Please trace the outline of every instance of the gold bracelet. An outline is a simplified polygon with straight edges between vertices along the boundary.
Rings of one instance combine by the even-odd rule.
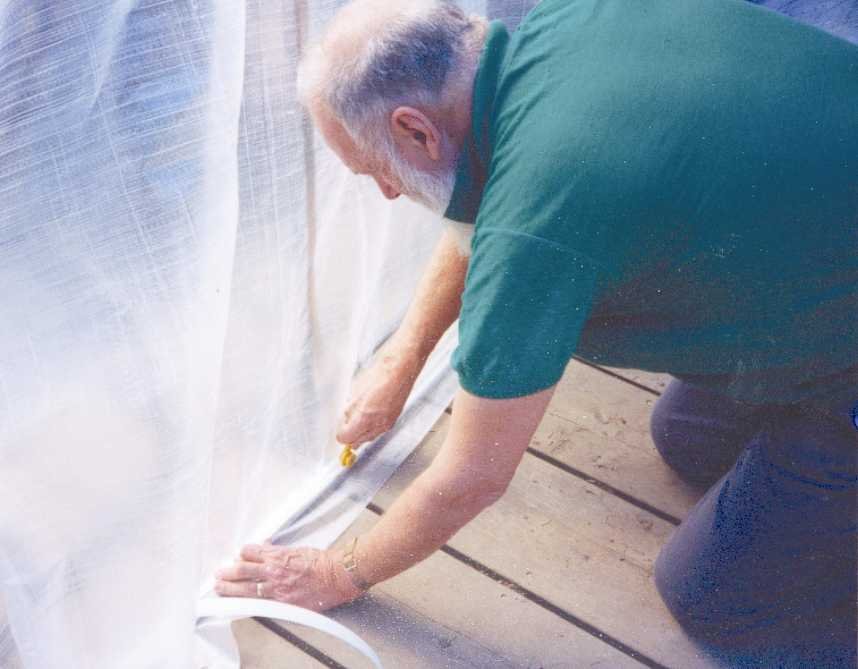
[[[354,586],[360,590],[365,591],[372,587],[372,584],[363,579],[357,572],[357,563],[355,555],[355,551],[358,539],[359,538],[355,537],[350,547],[345,552],[342,560],[342,564],[349,576]]]

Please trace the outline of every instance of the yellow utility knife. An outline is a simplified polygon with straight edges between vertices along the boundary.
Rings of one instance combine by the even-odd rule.
[[[342,467],[348,468],[352,467],[355,462],[357,457],[352,444],[346,444],[344,448],[339,457],[339,460]]]

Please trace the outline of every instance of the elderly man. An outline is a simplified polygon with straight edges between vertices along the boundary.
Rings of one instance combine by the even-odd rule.
[[[856,432],[849,414],[858,396],[858,49],[848,43],[738,0],[651,0],[544,0],[514,34],[443,2],[357,0],[342,10],[302,67],[300,87],[305,104],[330,147],[353,172],[373,178],[386,198],[408,195],[452,220],[437,248],[406,319],[370,369],[357,382],[337,438],[346,443],[369,442],[394,424],[424,360],[445,330],[459,317],[460,343],[453,362],[461,381],[449,433],[438,457],[370,531],[347,549],[323,552],[248,545],[239,564],[222,572],[217,591],[225,595],[270,597],[320,610],[335,606],[424,559],[504,493],[572,353],[598,363],[668,372],[676,378],[655,409],[652,434],[660,452],[682,477],[712,487],[662,551],[655,578],[668,607],[691,635],[721,645],[771,644],[786,639],[817,647],[848,663],[855,650]],[[470,258],[459,250],[473,229]]]

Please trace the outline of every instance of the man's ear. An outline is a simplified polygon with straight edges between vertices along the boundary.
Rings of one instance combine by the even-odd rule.
[[[395,109],[391,115],[391,130],[395,139],[400,146],[436,162],[442,159],[442,136],[437,126],[424,113],[417,109],[403,106]]]

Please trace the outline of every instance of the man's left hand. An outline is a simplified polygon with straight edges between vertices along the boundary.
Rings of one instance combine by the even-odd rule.
[[[220,596],[264,598],[295,605],[315,611],[323,611],[351,601],[363,594],[352,582],[342,563],[338,551],[303,548],[294,549],[278,546],[266,541],[265,545],[246,545],[241,552],[241,557],[233,566],[217,571],[215,591]]]

